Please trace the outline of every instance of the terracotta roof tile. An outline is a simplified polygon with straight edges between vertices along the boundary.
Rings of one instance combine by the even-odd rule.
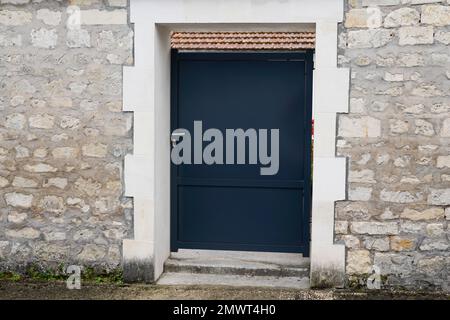
[[[315,46],[315,32],[172,32],[171,39],[171,47],[175,49],[198,50],[281,50],[313,49]]]

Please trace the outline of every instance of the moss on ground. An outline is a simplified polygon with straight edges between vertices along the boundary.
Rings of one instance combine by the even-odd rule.
[[[100,271],[96,270],[93,268],[88,267],[83,269],[82,274],[82,280],[86,281],[87,282],[102,283],[119,284],[123,284],[123,271],[120,269],[116,269],[108,271]]]
[[[66,268],[63,264],[54,269],[44,269],[37,265],[28,265],[23,272],[7,271],[0,271],[0,280],[9,281],[15,281],[13,282],[30,280],[37,281],[66,281],[70,275],[65,272]],[[110,284],[123,284],[123,272],[121,269],[105,270],[96,269],[91,267],[83,267],[81,273],[81,279],[83,283]]]
[[[18,273],[7,271],[3,271],[5,272],[0,272],[0,280],[3,280],[16,282],[22,280],[23,276]]]

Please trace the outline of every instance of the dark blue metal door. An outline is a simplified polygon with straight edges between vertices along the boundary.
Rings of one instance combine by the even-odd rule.
[[[275,175],[260,175],[260,165],[248,164],[230,165],[184,164],[171,166],[171,245],[173,251],[182,248],[287,252],[299,252],[309,256],[309,230],[311,199],[311,142],[312,52],[239,53],[235,52],[219,53],[193,53],[172,51],[172,99],[171,122],[172,130],[183,127],[193,133],[194,121],[202,121],[203,129],[216,128],[225,133],[225,129],[279,129],[279,172]]]

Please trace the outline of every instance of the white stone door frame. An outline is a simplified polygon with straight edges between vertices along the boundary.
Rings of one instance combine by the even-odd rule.
[[[316,46],[313,97],[313,108],[315,123],[315,141],[314,145],[311,258],[311,277],[312,285],[342,286],[345,272],[345,246],[334,244],[334,202],[345,198],[346,159],[335,157],[336,113],[348,113],[349,70],[337,68],[337,27],[343,18],[344,0],[273,0],[269,1],[255,0],[130,0],[130,20],[135,29],[135,66],[124,67],[123,110],[134,112],[134,152],[125,157],[125,195],[134,198],[134,238],[123,240],[124,276],[126,280],[153,282],[162,274],[164,261],[170,256],[170,146],[169,142],[170,128],[170,31],[175,29],[179,31],[197,29],[213,31],[227,29],[244,30],[304,30],[315,26]]]

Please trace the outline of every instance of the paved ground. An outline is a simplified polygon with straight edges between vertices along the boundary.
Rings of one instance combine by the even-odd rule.
[[[0,300],[11,299],[147,299],[232,299],[254,300],[275,299],[300,299],[309,300],[318,299],[323,300],[346,299],[439,299],[450,300],[450,294],[436,293],[396,292],[389,291],[371,292],[351,292],[339,290],[306,290],[263,288],[242,288],[219,286],[178,286],[144,285],[86,284],[79,290],[68,290],[63,282],[53,281],[49,282],[37,281],[18,281],[0,280]]]

